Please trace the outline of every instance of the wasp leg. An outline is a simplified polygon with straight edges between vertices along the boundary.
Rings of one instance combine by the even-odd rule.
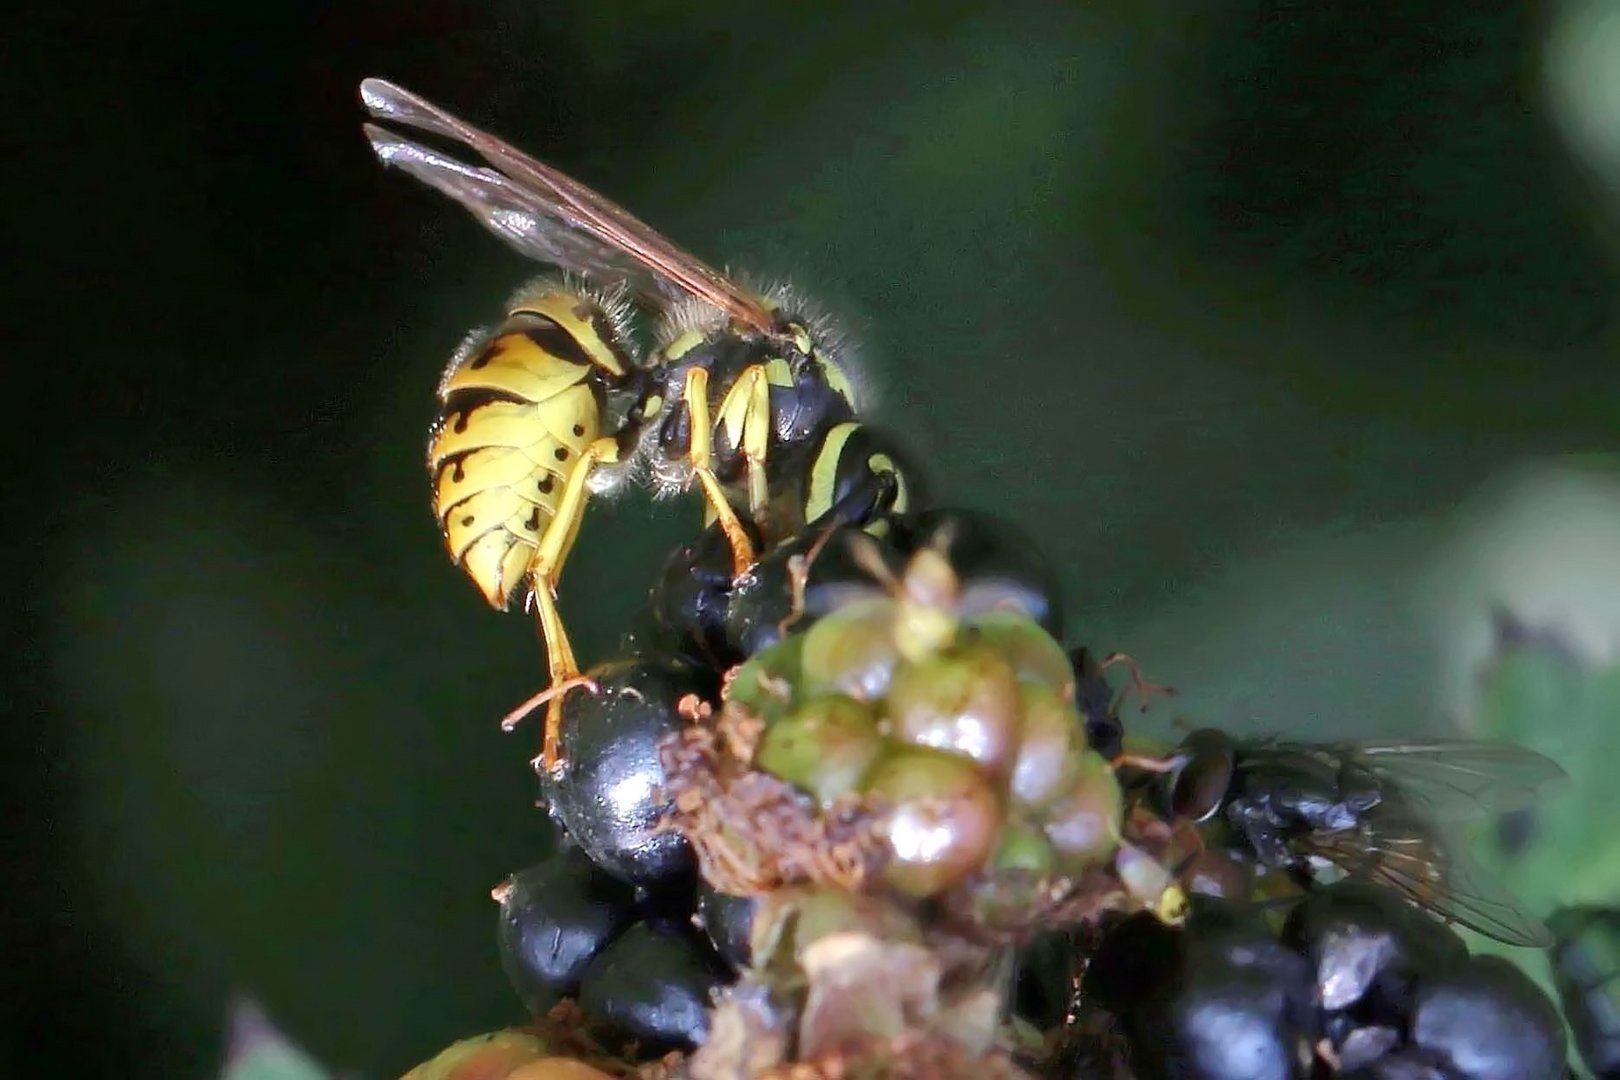
[[[702,484],[706,498],[732,549],[734,576],[742,576],[757,560],[753,546],[742,524],[712,469],[712,424],[708,398],[708,372],[701,368],[692,368],[686,373],[683,396],[690,415],[691,433],[688,462]]]
[[[546,651],[550,680],[548,687],[502,720],[503,727],[510,729],[522,716],[544,702],[547,707],[541,755],[538,764],[543,770],[553,770],[561,763],[558,745],[562,702],[570,690],[592,684],[582,677],[556,603],[556,590],[562,567],[578,533],[588,495],[587,482],[595,465],[618,460],[618,443],[610,438],[601,438],[587,446],[568,475],[555,512],[541,536],[530,570],[532,594]]]
[[[747,470],[749,511],[756,524],[762,523],[769,496],[765,465],[771,424],[769,382],[765,365],[755,364],[745,369],[732,385],[718,407],[718,427],[743,454]]]
[[[542,698],[547,706],[539,767],[550,772],[562,763],[558,745],[563,702],[569,689],[590,684],[580,673],[551,590],[543,581],[537,581],[535,596],[542,634],[546,643],[550,683]]]

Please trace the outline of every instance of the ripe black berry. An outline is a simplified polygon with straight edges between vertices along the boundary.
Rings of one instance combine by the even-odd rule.
[[[1116,1014],[1125,1015],[1143,1001],[1160,985],[1175,979],[1186,964],[1186,935],[1147,913],[1138,913],[1121,921],[1104,936],[1085,970],[1082,995],[1086,1001]]]
[[[692,865],[690,851],[682,837],[655,829],[667,803],[661,792],[665,779],[657,750],[660,740],[683,724],[677,705],[686,695],[709,693],[709,677],[684,661],[662,657],[641,657],[605,663],[589,672],[596,690],[575,690],[565,700],[559,740],[564,763],[556,772],[543,778],[542,791],[554,815],[595,864],[628,882],[651,885],[683,873]]]
[[[634,902],[633,889],[595,867],[582,853],[571,848],[538,865],[513,875],[502,890],[498,927],[501,963],[519,996],[532,1014],[541,1015],[563,996],[573,993],[588,963],[630,919]]]
[[[641,1056],[662,1050],[689,1048],[702,1042],[707,1034],[712,994],[725,982],[725,974],[705,939],[690,929],[656,928],[644,923],[630,927],[589,964],[581,981],[579,1003],[590,1025],[611,1039],[638,1042]]]
[[[671,552],[651,591],[651,617],[662,638],[674,650],[699,662],[719,668],[727,667],[746,656],[728,635],[726,620],[733,589],[733,563],[730,543],[718,525],[710,525],[696,540]],[[751,538],[758,542],[757,532],[750,532]]]
[[[891,566],[899,565],[901,554],[891,538],[876,538],[852,525],[821,525],[809,528],[766,553],[757,564],[735,582],[724,618],[724,641],[739,657],[751,656],[781,639],[785,625],[789,633],[808,629],[817,619],[856,597],[883,594],[882,585],[857,561],[852,541],[870,546]]]
[[[699,885],[697,896],[697,914],[706,934],[721,958],[736,971],[746,967],[751,963],[751,939],[754,917],[760,903],[759,898],[732,896],[718,891],[706,883]]]
[[[1305,960],[1272,937],[1264,926],[1231,909],[1206,903],[1194,914],[1185,932],[1153,927],[1140,917],[1108,937],[1084,984],[1118,1018],[1130,1041],[1132,1065],[1142,1079],[1176,1077],[1209,1080],[1289,1080],[1301,1074],[1317,1034],[1311,999],[1309,967]]]
[[[1555,1008],[1527,976],[1507,960],[1492,956],[1478,956],[1448,973],[1420,982],[1411,1019],[1411,1042],[1433,1054],[1463,1080],[1556,1080],[1565,1074],[1565,1037],[1562,1021]]]
[[[1290,913],[1282,939],[1305,954],[1314,964],[1317,993],[1322,1007],[1330,1011],[1349,1009],[1373,992],[1381,1005],[1403,1014],[1409,1006],[1412,980],[1445,972],[1468,960],[1466,946],[1454,932],[1389,891],[1364,882],[1346,881],[1314,891]]]

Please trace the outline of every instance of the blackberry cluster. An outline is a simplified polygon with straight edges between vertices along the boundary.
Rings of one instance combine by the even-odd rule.
[[[595,667],[562,707],[562,768],[542,778],[542,796],[563,836],[561,852],[499,888],[502,962],[541,1034],[527,1080],[614,1075],[709,1078],[867,1076],[1444,1080],[1564,1076],[1563,1024],[1555,1007],[1510,963],[1470,954],[1454,932],[1393,893],[1368,884],[1292,882],[1280,906],[1256,903],[1255,866],[1222,879],[1220,857],[1144,795],[1139,756],[1124,754],[1117,696],[1090,653],[1066,648],[1053,574],[1028,538],[986,514],[937,511],[815,530],[772,549],[749,574],[732,581],[726,540],[712,528],[668,559],[627,656]]]
[[[631,636],[636,652],[590,670],[591,687],[567,696],[560,729],[563,766],[542,778],[541,795],[562,835],[563,851],[499,887],[502,963],[529,1012],[541,1018],[572,999],[582,1038],[624,1058],[643,1060],[669,1050],[691,1050],[709,1037],[709,997],[748,968],[762,891],[724,890],[694,874],[693,844],[674,819],[674,798],[692,778],[672,775],[670,752],[705,719],[753,699],[774,721],[763,736],[758,776],[774,776],[799,794],[806,812],[853,798],[887,805],[884,839],[897,856],[886,860],[881,877],[906,897],[937,897],[989,864],[1025,888],[1005,895],[957,890],[956,904],[1019,906],[1055,866],[1077,873],[1107,860],[1118,839],[1122,806],[1112,770],[1095,748],[1117,751],[1120,732],[1107,684],[1090,661],[1067,655],[1051,634],[1062,630],[1054,576],[1029,539],[993,517],[964,511],[933,512],[817,531],[780,545],[734,583],[725,538],[713,527],[671,556],[653,589],[647,624]],[[913,628],[928,633],[926,611],[943,614],[954,642],[942,651],[916,646],[909,660],[882,637],[905,602],[893,593],[909,563],[948,537],[950,558],[927,562],[949,595],[948,609],[913,604]],[[885,662],[849,649],[863,629]],[[748,694],[767,685],[790,687],[783,702]],[[1082,718],[1073,702],[1079,676],[1091,714]],[[769,680],[781,665],[791,666],[786,685]],[[855,663],[873,667],[863,689]],[[941,849],[932,838],[942,829],[953,837]],[[881,683],[880,702],[864,700]]]

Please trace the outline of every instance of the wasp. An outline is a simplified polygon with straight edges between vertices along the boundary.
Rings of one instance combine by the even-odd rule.
[[[1162,761],[1152,786],[1160,808],[1172,821],[1198,824],[1206,835],[1221,835],[1226,852],[1266,869],[1286,871],[1304,884],[1334,874],[1377,882],[1443,919],[1513,946],[1545,947],[1553,941],[1546,927],[1475,863],[1449,833],[1449,827],[1486,814],[1523,807],[1566,775],[1552,760],[1515,745],[1474,740],[1308,743],[1269,738],[1239,740],[1211,728],[1190,733],[1178,749]]]
[[[507,726],[549,701],[540,767],[555,767],[561,696],[583,680],[557,606],[557,586],[590,497],[606,495],[633,477],[664,493],[701,487],[708,519],[724,532],[735,576],[754,565],[760,549],[832,514],[856,521],[907,509],[909,468],[894,441],[858,418],[859,397],[841,332],[787,288],[756,291],[708,266],[602,195],[399,86],[367,78],[359,91],[370,116],[393,127],[365,124],[364,131],[379,159],[448,196],[515,250],[563,273],[526,286],[508,303],[504,322],[473,334],[451,359],[439,386],[440,411],[431,429],[428,457],[433,506],[449,553],[498,611],[520,603],[535,610],[547,653],[550,685],[507,718]],[[632,326],[637,310],[655,318],[661,326],[650,349],[639,348]],[[472,162],[393,130],[408,129],[470,154]]]

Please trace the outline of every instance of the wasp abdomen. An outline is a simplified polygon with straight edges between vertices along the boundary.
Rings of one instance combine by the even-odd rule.
[[[526,591],[540,539],[557,512],[564,485],[582,452],[600,434],[600,394],[591,377],[590,343],[580,342],[549,317],[525,313],[480,348],[454,361],[440,385],[441,412],[432,429],[427,461],[434,480],[434,506],[450,556],[466,571],[492,606],[503,610]]]

